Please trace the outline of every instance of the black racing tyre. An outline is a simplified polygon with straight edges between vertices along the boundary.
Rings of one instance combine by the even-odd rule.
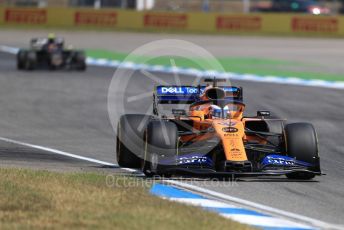
[[[138,114],[129,114],[121,116],[121,117],[118,123],[117,131],[116,146],[116,156],[117,162],[121,167],[132,168],[140,168],[143,156],[143,152],[144,144],[143,138],[146,127],[148,123],[152,117],[150,116]]]
[[[37,60],[37,56],[35,51],[28,51],[26,56],[25,61],[24,68],[27,70],[34,70],[36,67]]]
[[[306,123],[294,123],[292,124],[286,124],[284,131],[284,135],[286,151],[287,155],[296,159],[297,160],[309,163],[315,165],[309,168],[309,170],[320,172],[320,161],[318,153],[318,146],[317,135],[315,130],[312,124]],[[292,173],[285,175],[291,179],[297,179],[308,180],[314,178],[315,175],[312,173],[294,172],[296,173]]]
[[[86,62],[86,60],[85,53],[81,51],[76,51],[75,54],[75,61],[76,69],[80,71],[85,71],[87,67]]]
[[[25,64],[27,55],[27,51],[23,50],[19,50],[19,52],[17,54],[17,69],[19,70],[23,70],[25,68]]]
[[[160,160],[165,159],[170,159],[177,155],[178,141],[178,129],[175,123],[163,120],[154,120],[149,123],[145,135],[145,152],[142,170],[146,176],[170,176],[164,170],[171,165],[166,164],[162,164]]]

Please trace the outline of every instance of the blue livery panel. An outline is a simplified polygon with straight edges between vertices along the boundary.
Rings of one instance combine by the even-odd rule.
[[[173,165],[180,166],[193,166],[212,167],[214,163],[210,157],[206,155],[198,153],[191,153],[185,155],[167,158],[159,161],[159,164]]]
[[[203,94],[206,87],[207,86],[199,86],[201,87],[193,86],[157,86],[156,91],[157,98],[159,103],[168,103],[172,104],[176,103],[191,103],[195,102],[199,100],[201,94]],[[240,90],[240,88],[233,86],[227,86],[221,87],[221,86],[217,88],[219,88],[223,89],[227,94],[228,92],[226,99],[231,99],[229,98],[235,99]]]
[[[277,155],[268,155],[263,159],[262,164],[263,167],[271,166],[275,166],[292,167],[299,166],[308,167],[313,165],[306,162],[300,161],[299,161],[293,158],[287,156]]]

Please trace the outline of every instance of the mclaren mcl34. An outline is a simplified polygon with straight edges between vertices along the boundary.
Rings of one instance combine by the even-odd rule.
[[[201,86],[157,86],[153,95],[153,115],[135,114],[123,114],[118,122],[116,152],[117,162],[121,167],[141,169],[146,176],[160,176],[183,175],[202,177],[258,176],[271,175],[283,175],[291,179],[310,180],[321,173],[318,151],[317,134],[312,124],[306,123],[287,123],[282,119],[272,117],[269,111],[257,111],[256,116],[244,116],[243,88],[233,86],[217,86],[221,79],[206,79],[207,85]],[[170,116],[161,114],[158,109],[161,104],[175,105],[180,104],[186,105],[189,109],[173,109]]]

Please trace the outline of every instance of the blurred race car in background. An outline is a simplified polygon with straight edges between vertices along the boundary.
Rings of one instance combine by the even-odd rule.
[[[252,7],[251,10],[253,12],[274,12],[295,13],[305,13],[317,15],[326,15],[331,13],[331,10],[319,1],[317,0],[272,0],[271,3],[262,5],[257,5]]]
[[[74,50],[70,47],[67,49],[65,49],[64,44],[64,38],[57,38],[53,35],[49,35],[48,38],[35,38],[31,39],[30,45],[30,49],[20,49],[17,55],[17,68],[20,70],[33,70],[39,68],[47,68],[51,70],[60,69],[73,69],[82,71],[86,69],[86,57],[84,51]]]
[[[157,86],[154,95],[153,108],[153,115],[135,114],[123,114],[118,122],[116,155],[118,164],[122,167],[131,168],[139,168],[148,176],[157,176],[184,175],[202,177],[254,176],[273,175],[285,175],[289,178],[307,180],[321,174],[316,130],[310,123],[297,123],[285,124],[285,120],[272,117],[269,111],[258,111],[256,116],[250,117],[244,117],[243,88],[233,86],[217,86],[221,79],[205,79],[213,84],[205,86]],[[159,112],[159,105],[190,104],[188,111],[181,109],[172,109],[172,115],[168,116]]]

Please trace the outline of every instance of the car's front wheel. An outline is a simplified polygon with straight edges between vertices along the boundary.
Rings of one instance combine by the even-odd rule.
[[[24,65],[24,69],[29,70],[34,70],[36,67],[37,61],[37,57],[36,52],[32,51],[28,51],[26,54]]]
[[[129,114],[121,116],[121,117],[118,123],[117,131],[116,146],[116,156],[117,162],[121,167],[132,168],[140,168],[143,155],[143,151],[144,145],[143,137],[147,124],[151,118],[151,116],[144,115],[138,114]]]
[[[307,168],[312,171],[320,172],[320,161],[318,153],[318,145],[316,132],[312,124],[306,123],[293,123],[286,125],[284,131],[284,135],[286,151],[287,155],[295,159],[312,165]],[[314,178],[315,174],[306,172],[296,172],[285,175],[291,179],[299,179],[308,180]]]
[[[23,50],[19,50],[19,52],[17,54],[17,69],[19,70],[23,70],[25,67],[26,58],[27,54],[27,51]]]
[[[145,147],[144,160],[142,166],[142,170],[146,176],[170,176],[166,171],[167,168],[173,166],[175,163],[175,158],[177,154],[178,142],[178,130],[176,125],[172,122],[161,120],[156,120],[150,122],[147,127],[145,135]]]

